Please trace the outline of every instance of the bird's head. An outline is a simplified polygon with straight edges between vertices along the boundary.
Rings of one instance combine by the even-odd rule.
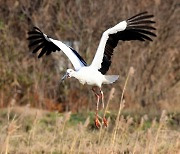
[[[67,69],[66,74],[67,74],[67,78],[70,78],[74,76],[72,75],[76,72],[72,69]]]
[[[75,72],[73,69],[67,69],[66,73],[65,74],[62,78],[61,81],[66,80],[64,79],[69,78],[73,77],[73,76]]]

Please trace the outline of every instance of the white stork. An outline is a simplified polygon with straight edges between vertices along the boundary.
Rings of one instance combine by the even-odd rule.
[[[155,23],[151,18],[153,18],[153,15],[149,15],[148,12],[142,12],[130,18],[119,23],[113,27],[106,30],[102,35],[100,42],[93,60],[91,64],[88,66],[84,59],[71,47],[66,45],[60,41],[52,38],[41,32],[40,28],[34,27],[33,30],[28,32],[29,48],[33,47],[33,53],[36,53],[40,49],[42,49],[38,57],[39,58],[43,56],[44,54],[48,55],[54,52],[62,50],[66,55],[69,59],[74,67],[75,70],[71,69],[67,69],[66,74],[63,76],[62,81],[66,78],[74,77],[74,78],[78,79],[81,84],[85,84],[92,85],[92,89],[96,96],[97,96],[96,111],[95,125],[99,128],[100,124],[98,117],[98,106],[100,97],[104,108],[104,96],[102,90],[101,91],[102,84],[111,84],[117,80],[119,76],[117,75],[105,75],[109,69],[111,62],[111,58],[113,54],[114,49],[117,45],[119,40],[124,41],[138,40],[141,41],[152,41],[151,37],[155,37],[156,36],[152,31],[156,29],[151,25]],[[105,117],[103,117],[103,122],[106,127],[107,125],[107,121]],[[98,87],[99,92],[95,91],[95,87]]]

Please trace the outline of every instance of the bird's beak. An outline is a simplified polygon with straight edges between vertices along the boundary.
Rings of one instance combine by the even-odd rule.
[[[69,78],[69,73],[65,72],[67,73],[62,77],[61,82],[65,80],[67,78]]]
[[[61,82],[65,80],[68,76],[68,75],[67,71],[66,74],[62,77]]]

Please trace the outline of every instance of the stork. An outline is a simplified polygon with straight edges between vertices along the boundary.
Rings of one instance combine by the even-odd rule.
[[[108,29],[103,33],[98,47],[95,55],[90,65],[87,65],[84,59],[80,56],[78,52],[71,47],[58,40],[56,40],[43,33],[38,27],[34,27],[33,30],[28,32],[29,48],[33,48],[32,53],[37,53],[41,49],[40,54],[39,52],[38,59],[44,55],[50,55],[52,52],[61,51],[67,56],[73,65],[74,69],[68,69],[64,75],[61,80],[68,78],[75,77],[82,85],[87,84],[92,86],[92,90],[97,98],[96,107],[95,124],[98,129],[101,125],[98,114],[98,107],[101,98],[103,108],[104,106],[104,95],[102,89],[102,84],[112,84],[118,79],[119,75],[106,75],[106,74],[110,67],[111,63],[111,59],[115,48],[118,44],[119,40],[124,41],[138,40],[139,41],[152,41],[152,37],[156,36],[153,31],[156,30],[152,25],[156,22],[151,19],[155,17],[147,12],[142,12],[126,20],[122,21],[113,27]],[[103,124],[107,127],[107,121],[105,117],[103,117]]]

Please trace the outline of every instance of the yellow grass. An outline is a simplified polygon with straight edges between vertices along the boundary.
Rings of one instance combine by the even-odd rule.
[[[125,117],[121,114],[118,123],[118,129],[114,125],[113,117],[109,117],[109,126],[106,128],[103,127],[99,130],[93,127],[93,119],[88,116],[86,120],[83,120],[75,124],[73,124],[72,118],[74,115],[70,113],[61,114],[54,112],[54,113],[23,107],[11,107],[13,108],[0,110],[0,149],[2,154],[7,153],[98,153],[102,154],[107,153],[141,153],[145,154],[156,153],[178,154],[180,151],[180,134],[179,130],[174,130],[169,127],[168,123],[169,119],[166,113],[163,112],[159,120],[154,119],[148,127],[146,122],[148,118],[146,116],[142,117],[140,123],[134,121],[132,117]],[[114,131],[116,128],[116,137],[115,137],[112,146],[112,138]]]

